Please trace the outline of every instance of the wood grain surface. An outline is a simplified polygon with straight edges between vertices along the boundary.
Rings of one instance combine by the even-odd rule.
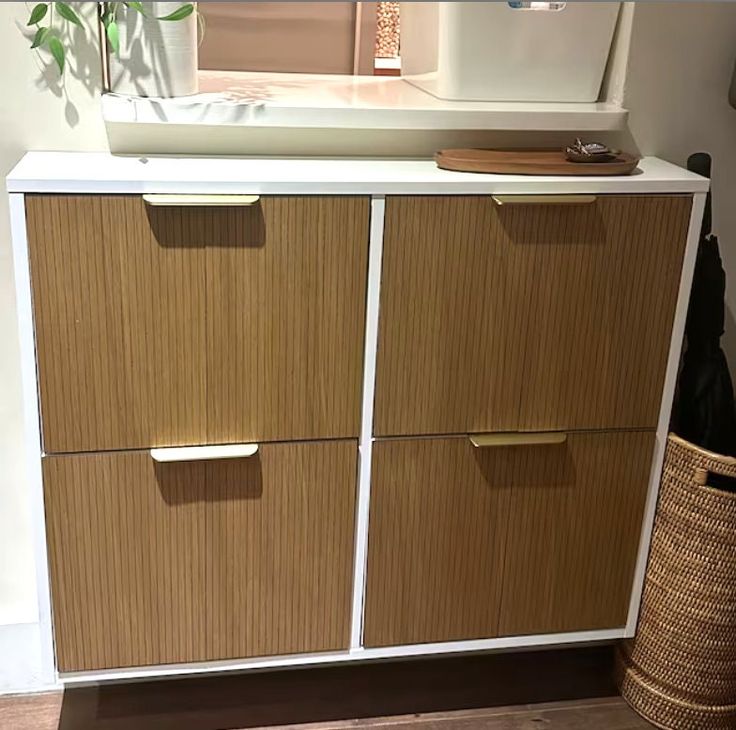
[[[521,386],[524,320],[516,302],[525,286],[525,274],[511,246],[501,247],[494,242],[500,234],[497,213],[489,197],[387,197],[380,313],[375,404],[375,434],[380,435],[469,432],[517,428]]]
[[[224,240],[243,243],[207,247],[207,359],[208,437],[215,442],[355,437],[359,434],[367,271],[369,199],[348,197],[298,198],[267,198],[245,215],[231,210],[224,222]]]
[[[691,204],[689,196],[601,196],[589,205],[495,205],[490,197],[391,197],[387,201],[377,375],[375,432],[378,436],[483,432],[487,431],[654,428],[658,415]]]
[[[496,636],[503,577],[504,548],[510,491],[503,488],[490,488],[476,457],[476,451],[466,438],[377,441],[374,445],[364,637],[366,647],[422,643]],[[508,471],[498,479],[504,484],[512,482],[512,473]],[[480,457],[491,456],[488,450]]]
[[[137,446],[195,444],[206,441],[206,394],[205,249],[197,246],[161,246],[156,239],[140,197],[98,196],[28,196],[26,200],[44,450],[48,452],[124,448]]]
[[[191,698],[182,695],[169,711],[154,710],[147,712],[135,709],[138,700],[135,688],[128,688],[125,701],[117,703],[122,713],[115,715],[96,712],[94,702],[98,694],[105,698],[106,690],[85,692],[78,690],[62,693],[0,698],[0,727],[16,730],[217,730],[223,727],[218,718],[240,717],[242,724],[228,728],[244,730],[256,730],[275,726],[253,724],[247,708],[234,704],[233,697],[227,695],[218,709],[208,696],[202,702],[204,709],[193,704]],[[602,698],[598,700],[569,701],[512,707],[469,709],[388,717],[349,718],[308,723],[290,723],[289,727],[313,730],[343,730],[347,728],[399,728],[407,730],[529,730],[540,727],[550,730],[651,730],[652,726],[633,712],[621,698]],[[81,719],[84,724],[74,724]]]
[[[374,451],[364,643],[369,647],[486,638],[511,635],[616,628],[625,625],[655,435],[649,432],[573,433],[564,444],[504,447],[477,449],[465,437],[376,441]]]
[[[45,457],[43,462],[57,658],[61,672],[344,649],[348,647],[353,567],[356,442],[340,441],[264,445],[255,457],[232,461],[155,464],[147,452],[125,452]]]
[[[498,630],[503,636],[619,628],[626,624],[655,440],[654,432],[619,432],[602,434],[583,433],[570,436],[567,446],[530,449],[528,457],[518,453],[516,478],[509,507],[504,565],[504,580]]]
[[[629,175],[637,168],[640,157],[626,153],[611,154],[611,159],[604,162],[572,162],[567,160],[565,151],[560,149],[523,150],[461,149],[448,149],[437,152],[435,157],[438,167],[450,170],[468,172],[517,175],[596,176]]]
[[[351,437],[359,431],[369,205],[367,197],[268,197],[250,208],[147,208],[138,196],[27,196],[27,206],[45,451],[52,453],[232,442]]]
[[[529,326],[526,332],[519,428],[526,430],[609,428],[653,428],[657,426],[691,208],[691,197],[612,196],[600,198],[594,206],[583,206],[576,215],[562,209],[548,212],[519,208],[499,209],[501,222],[509,236],[523,252],[525,266],[533,283],[530,299],[525,304]]]

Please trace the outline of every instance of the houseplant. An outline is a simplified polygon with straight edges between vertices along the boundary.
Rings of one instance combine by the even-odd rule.
[[[107,89],[117,93],[145,96],[179,96],[197,93],[197,20],[196,3],[166,2],[100,2],[98,8],[102,66]],[[48,51],[59,71],[63,75],[68,54],[73,52],[68,31],[70,27],[84,28],[83,20],[71,4],[63,2],[37,3],[31,11],[27,25],[35,28],[31,48]]]

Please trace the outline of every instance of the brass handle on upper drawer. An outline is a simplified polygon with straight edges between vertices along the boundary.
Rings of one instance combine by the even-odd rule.
[[[476,448],[513,446],[544,445],[561,444],[566,442],[568,435],[564,432],[542,432],[514,433],[469,434],[469,439]]]
[[[150,450],[151,458],[155,461],[161,463],[192,461],[198,461],[246,458],[254,456],[259,450],[258,444],[252,443],[250,444],[238,444],[214,446],[155,448]]]
[[[597,195],[571,194],[569,195],[493,195],[492,199],[495,204],[499,206],[519,204],[530,205],[550,204],[551,205],[583,205],[595,203]]]
[[[204,194],[144,194],[143,199],[146,204],[155,207],[232,207],[251,206],[259,202],[260,196],[256,195],[225,194],[221,195],[215,194],[210,195]]]

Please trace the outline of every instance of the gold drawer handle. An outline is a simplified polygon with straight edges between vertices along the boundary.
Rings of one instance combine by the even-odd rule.
[[[469,435],[469,441],[477,448],[515,446],[561,444],[567,442],[567,433],[563,432],[530,432],[528,433],[508,433],[474,434]]]
[[[583,205],[595,203],[597,195],[570,194],[572,195],[493,195],[492,199],[495,204],[499,206],[519,204],[528,205],[538,205],[542,204],[559,205]]]
[[[143,199],[146,204],[155,207],[230,207],[251,206],[259,202],[260,196],[256,195],[210,195],[144,194]]]
[[[155,448],[150,450],[151,457],[155,462],[164,463],[226,459],[235,459],[252,457],[259,451],[259,444],[252,443],[250,444],[239,444],[215,446],[182,447],[166,448]]]

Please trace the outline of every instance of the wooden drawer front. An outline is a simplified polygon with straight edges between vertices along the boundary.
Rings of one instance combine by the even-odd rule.
[[[376,393],[376,433],[383,436],[517,430],[652,428],[657,420],[691,205],[691,197],[601,196],[594,203],[579,205],[539,204],[496,206],[490,197],[394,197],[387,200]]]
[[[28,196],[27,205],[45,450],[52,453],[212,443],[352,437],[359,431],[369,208],[368,198],[266,198],[252,207],[216,208],[155,208],[146,206],[139,196]]]
[[[365,626],[365,643],[369,647],[623,627],[626,621],[655,436],[649,432],[571,434],[565,444],[476,449],[464,438],[377,441],[374,450]]]
[[[357,443],[350,441],[263,445],[257,456],[242,460],[155,464],[146,451],[45,457],[44,472],[57,658],[60,672],[346,649],[349,643]]]

